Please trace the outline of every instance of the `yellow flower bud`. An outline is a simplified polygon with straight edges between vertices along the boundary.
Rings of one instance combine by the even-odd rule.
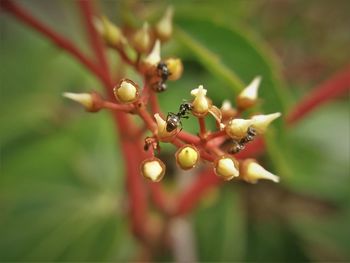
[[[165,142],[170,141],[174,138],[172,136],[179,130],[177,129],[172,130],[174,131],[168,132],[166,129],[167,124],[165,120],[157,113],[153,115],[156,121],[157,127],[157,133],[159,140]]]
[[[251,116],[252,123],[252,127],[256,130],[258,134],[261,134],[265,132],[267,128],[271,123],[273,121],[282,115],[278,112],[275,113],[266,115],[256,115],[252,117]]]
[[[176,153],[176,160],[179,167],[185,170],[187,170],[193,168],[198,163],[199,159],[199,153],[197,149],[194,146],[190,145],[185,145],[178,149],[178,150]]]
[[[183,70],[183,65],[181,60],[177,58],[170,58],[165,61],[165,62],[167,66],[170,73],[169,77],[167,78],[170,80],[176,80],[180,78],[182,74]]]
[[[152,50],[144,60],[144,63],[148,65],[149,66],[156,66],[161,60],[161,48],[160,41],[157,39]]]
[[[214,162],[214,170],[217,176],[218,176],[224,180],[230,180],[234,178],[239,176],[238,163],[233,157],[224,155],[225,156],[222,156]]]
[[[147,22],[146,21],[143,25],[143,27],[136,32],[133,38],[133,45],[136,50],[140,53],[145,53],[149,51],[151,44],[151,39],[150,35],[149,26]]]
[[[173,17],[173,9],[171,6],[166,9],[166,10],[163,17],[162,17],[156,25],[155,27],[155,31],[157,36],[160,40],[165,41],[169,39],[171,37],[173,29],[172,21]]]
[[[151,157],[153,158],[149,158],[143,161],[141,165],[141,173],[145,178],[150,180],[153,182],[159,182],[164,176],[166,168],[164,163],[159,159],[155,157]]]
[[[119,83],[119,84],[114,87],[113,91],[115,96],[117,100],[123,103],[131,103],[135,101],[138,98],[139,94],[139,86],[135,83],[132,81],[128,79],[122,79]]]
[[[64,92],[62,96],[77,102],[84,106],[87,110],[92,108],[93,106],[93,99],[91,94],[89,93],[78,93]]]
[[[234,139],[238,140],[246,136],[248,128],[253,124],[252,120],[240,119],[233,119],[229,121],[225,128],[227,135]]]
[[[198,88],[191,91],[191,95],[195,97],[195,98],[192,103],[192,112],[195,116],[199,117],[203,117],[204,116],[208,113],[211,102],[209,100],[206,96],[207,90],[202,87],[204,86],[200,85]]]
[[[253,79],[253,81],[238,95],[237,100],[237,104],[240,109],[246,109],[255,105],[257,101],[258,91],[259,86],[261,81],[261,77],[259,76],[258,76]]]
[[[102,16],[101,20],[97,18],[94,20],[95,26],[97,30],[108,45],[114,46],[123,45],[127,43],[127,41],[119,27],[118,27],[110,21],[107,17],[103,16]]]
[[[246,159],[241,163],[240,168],[240,177],[244,180],[250,183],[256,183],[259,179],[263,179],[270,180],[276,183],[280,182],[279,181],[279,177],[271,173],[266,170],[261,166],[253,159]]]

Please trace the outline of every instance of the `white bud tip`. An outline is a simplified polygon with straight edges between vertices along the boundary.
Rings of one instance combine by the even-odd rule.
[[[263,133],[265,132],[267,128],[272,122],[273,121],[281,116],[281,112],[277,112],[275,113],[264,115],[256,115],[251,118],[252,122],[252,126],[256,129],[258,133]]]
[[[161,53],[160,55],[161,49],[161,45],[160,40],[157,39],[151,52],[145,59],[145,62],[151,65],[157,65],[161,60]]]
[[[239,95],[239,97],[246,98],[253,100],[257,98],[258,89],[261,81],[261,77],[259,76],[258,76],[253,79],[253,80]]]
[[[83,106],[87,108],[91,108],[93,103],[91,94],[89,93],[78,93],[64,92],[62,95],[62,96],[77,102],[83,105]]]
[[[232,109],[232,105],[230,101],[228,100],[224,100],[221,107],[221,110],[228,110]]]
[[[253,161],[247,161],[249,162],[246,168],[247,170],[245,171],[244,178],[248,181],[254,183],[258,180],[260,179],[264,179],[272,181],[276,183],[278,183],[280,180],[281,179],[277,176],[271,173],[265,169],[260,165],[257,163]]]
[[[144,177],[151,180],[153,182],[158,182],[163,178],[165,171],[165,167],[163,163],[157,158],[151,158],[153,159],[148,159],[143,162],[141,169],[141,171]]]

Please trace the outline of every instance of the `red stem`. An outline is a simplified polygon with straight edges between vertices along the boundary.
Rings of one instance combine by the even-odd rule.
[[[326,81],[322,83],[317,87],[307,96],[300,102],[298,103],[290,113],[287,118],[288,123],[292,124],[303,118],[303,117],[322,104],[342,95],[350,90],[350,66],[341,71],[334,74],[331,78]]]
[[[109,69],[108,62],[106,58],[105,53],[103,42],[95,27],[93,22],[94,16],[93,8],[92,3],[90,0],[79,0],[79,4],[85,23],[88,32],[88,36],[89,36],[92,49],[94,52],[100,65],[107,74],[108,76],[109,74]]]
[[[39,21],[28,13],[23,9],[14,3],[8,0],[1,0],[0,4],[2,8],[12,14],[18,19],[29,26],[35,29],[46,37],[59,47],[65,50],[74,57],[82,64],[93,73],[100,78],[100,79],[105,85],[109,84],[108,78],[102,70],[90,59],[85,55],[71,42]]]
[[[206,128],[205,119],[202,117],[198,117],[198,120],[200,129],[200,133],[199,133],[201,138],[205,138],[204,137],[206,133]]]
[[[215,175],[212,169],[207,169],[198,175],[196,180],[179,198],[178,204],[173,215],[176,216],[180,216],[185,214],[191,211],[197,204],[201,199],[203,195],[207,193],[209,189],[214,187],[223,182],[223,181]]]
[[[133,104],[118,104],[111,102],[107,101],[103,101],[102,106],[102,107],[113,110],[122,111],[128,113],[131,111],[135,108]]]

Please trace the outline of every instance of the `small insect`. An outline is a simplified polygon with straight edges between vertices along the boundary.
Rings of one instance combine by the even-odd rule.
[[[255,129],[254,128],[250,126],[251,127],[248,127],[246,136],[239,140],[240,141],[233,140],[233,145],[228,151],[228,153],[233,154],[237,153],[244,149],[247,143],[248,143],[251,141],[255,138],[257,134]]]
[[[157,92],[161,92],[166,90],[167,86],[166,87],[166,82],[171,74],[166,63],[161,61],[161,62],[158,63],[157,68],[157,74],[160,79],[157,83],[155,83],[153,87]]]
[[[192,107],[191,103],[187,102],[185,102],[180,105],[178,113],[175,113],[169,112],[166,119],[167,124],[166,127],[167,132],[171,132],[177,128],[180,124],[182,130],[182,125],[181,118],[189,119],[188,118],[190,117],[187,115],[192,108]]]

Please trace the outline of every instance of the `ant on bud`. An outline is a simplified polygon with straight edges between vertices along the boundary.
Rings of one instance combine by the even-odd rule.
[[[166,82],[168,78],[171,74],[169,71],[167,64],[164,62],[162,61],[158,63],[157,68],[157,74],[159,78],[160,76],[160,81],[154,85],[154,89],[158,92],[162,92],[166,90],[167,87],[165,82]]]
[[[169,112],[167,116],[166,121],[167,125],[166,126],[166,130],[167,132],[171,132],[177,128],[178,128],[179,125],[181,125],[181,131],[182,129],[182,125],[181,118],[183,118],[188,119],[189,117],[187,115],[192,108],[192,104],[188,102],[185,102],[180,105],[178,113],[175,113]]]
[[[228,153],[233,154],[235,154],[239,152],[245,148],[246,144],[253,140],[256,136],[257,134],[256,130],[252,127],[250,125],[247,130],[247,135],[238,141],[233,140],[233,144],[234,144],[228,151]]]

